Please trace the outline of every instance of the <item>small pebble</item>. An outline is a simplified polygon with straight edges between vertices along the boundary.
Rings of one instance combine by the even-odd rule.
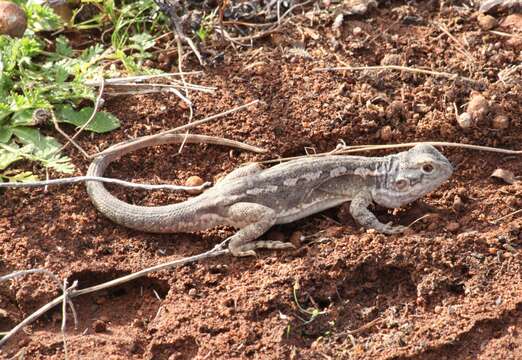
[[[457,121],[459,125],[462,129],[469,129],[472,125],[472,119],[471,115],[467,112],[464,112],[457,117]]]
[[[387,125],[380,129],[380,137],[382,141],[387,142],[391,140],[392,138],[392,130],[391,126]]]
[[[204,182],[204,180],[198,176],[192,176],[188,178],[185,183],[185,186],[198,186],[203,184]],[[186,192],[192,195],[196,195],[201,193],[204,191],[202,190],[192,189],[194,190],[187,190]]]
[[[446,229],[451,232],[455,232],[460,228],[460,224],[457,222],[450,222],[446,224]]]
[[[492,127],[495,129],[506,129],[509,127],[510,123],[510,122],[508,117],[504,115],[498,115],[493,119],[492,123]]]
[[[454,211],[459,212],[463,210],[464,208],[464,204],[461,197],[459,195],[455,195],[453,201],[452,207]]]
[[[478,15],[477,20],[480,27],[484,30],[490,30],[496,27],[498,23],[497,22],[497,21],[493,16],[482,13]]]
[[[194,297],[196,294],[196,290],[195,288],[191,288],[188,292],[188,295],[192,297]]]
[[[107,324],[103,321],[99,320],[95,320],[93,323],[93,328],[94,332],[99,333],[105,332],[107,329]]]
[[[478,93],[473,93],[467,107],[467,111],[471,116],[474,121],[481,120],[486,116],[489,111],[489,103],[486,98],[482,95]]]
[[[353,34],[353,35],[357,36],[361,34],[362,33],[362,29],[360,27],[356,27],[352,30]]]

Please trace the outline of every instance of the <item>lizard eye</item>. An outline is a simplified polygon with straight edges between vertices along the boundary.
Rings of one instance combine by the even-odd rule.
[[[432,172],[434,169],[433,165],[429,164],[425,164],[422,166],[422,170],[423,172],[428,174]]]
[[[409,183],[406,179],[400,179],[395,182],[396,189],[400,191],[404,190],[408,187]]]

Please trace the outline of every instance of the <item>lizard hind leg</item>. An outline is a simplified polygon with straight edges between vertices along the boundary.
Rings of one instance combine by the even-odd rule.
[[[238,203],[233,205],[228,209],[227,216],[231,225],[240,229],[230,238],[229,249],[234,256],[256,256],[255,249],[261,248],[280,249],[293,247],[293,244],[276,241],[254,241],[259,237],[269,230],[275,223],[277,217],[274,210],[266,206],[253,203]]]

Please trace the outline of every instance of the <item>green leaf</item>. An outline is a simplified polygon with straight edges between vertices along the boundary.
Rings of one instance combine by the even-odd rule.
[[[35,125],[33,118],[34,109],[24,109],[13,114],[12,118],[11,123],[14,126],[31,126]]]
[[[0,127],[0,143],[7,143],[11,138],[13,134],[13,132],[11,128],[7,127]]]
[[[28,20],[28,28],[33,32],[46,31],[50,31],[57,30],[63,27],[63,20],[56,14],[52,8],[46,5],[39,4],[29,0],[26,4],[22,4],[22,8],[23,8],[27,16]]]
[[[2,178],[6,179],[10,182],[31,182],[38,181],[38,177],[31,172],[29,171],[14,172],[12,171],[7,171],[3,173],[0,173],[0,178]]]
[[[5,119],[12,114],[13,110],[12,112],[11,108],[8,104],[1,102],[0,103],[0,123],[2,123],[4,119]]]
[[[12,153],[3,149],[0,149],[0,170],[2,170],[6,168],[13,163],[21,159],[23,158],[19,156],[15,153]]]
[[[12,129],[13,132],[22,143],[27,145],[28,144],[32,145],[38,150],[44,153],[52,152],[60,148],[61,144],[54,138],[42,135],[38,130],[26,127],[16,127]]]
[[[77,112],[69,105],[58,107],[57,114],[58,122],[63,122],[75,125],[80,127],[89,121],[94,109],[91,107],[84,108]],[[113,115],[106,112],[98,112],[86,128],[88,130],[97,133],[103,133],[108,132],[120,127],[120,121]]]
[[[16,152],[11,152],[7,150],[0,148],[0,170],[3,170],[13,163],[23,158],[21,155]]]
[[[69,44],[69,39],[64,36],[59,36],[56,40],[56,53],[64,57],[71,57],[73,53],[73,49],[72,48]]]
[[[37,129],[25,127],[17,127],[12,129],[14,134],[21,143],[25,145],[28,145],[35,150],[26,157],[36,161],[40,161],[44,166],[49,167],[61,172],[67,173],[71,173],[74,171],[74,167],[71,162],[70,158],[65,156],[61,156],[56,152],[61,148],[61,144],[52,137],[42,135]]]
[[[135,49],[141,52],[143,52],[148,49],[152,48],[155,44],[155,42],[154,38],[151,34],[147,33],[141,33],[131,36],[130,38],[130,43],[129,47],[133,49]]]

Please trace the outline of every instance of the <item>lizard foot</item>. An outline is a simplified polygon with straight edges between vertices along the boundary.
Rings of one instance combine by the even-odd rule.
[[[228,247],[231,251],[232,255],[241,257],[248,256],[256,256],[255,249],[295,249],[295,247],[292,243],[277,241],[255,241],[242,245],[237,248]]]

